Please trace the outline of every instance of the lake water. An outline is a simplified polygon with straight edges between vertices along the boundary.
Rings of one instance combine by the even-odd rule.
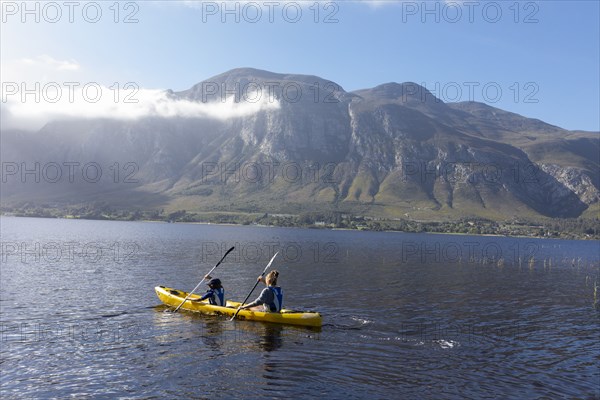
[[[1,217],[1,394],[3,398],[96,397],[158,398],[179,396],[193,398],[305,398],[324,397],[346,399],[383,398],[598,398],[600,394],[600,313],[594,305],[594,285],[599,279],[600,248],[598,242],[445,235],[362,232],[234,226],[41,219]],[[281,251],[273,266],[279,270],[287,308],[321,311],[325,325],[319,330],[206,316],[185,312],[171,313],[160,303],[153,290],[158,284],[190,291],[231,245],[237,248],[213,274],[223,280],[229,300],[243,300],[275,250]]]

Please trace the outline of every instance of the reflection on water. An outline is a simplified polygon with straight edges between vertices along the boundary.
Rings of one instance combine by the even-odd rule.
[[[292,341],[296,339],[318,338],[323,329],[312,327],[301,327],[268,323],[260,323],[248,321],[230,321],[226,316],[213,316],[190,312],[185,310],[173,313],[171,308],[164,305],[154,306],[155,316],[152,337],[163,344],[169,344],[175,340],[184,338],[192,340],[197,340],[205,345],[206,349],[217,355],[222,355],[236,347],[251,351],[261,351],[269,352],[277,350],[283,346],[285,340]],[[172,335],[176,325],[178,329],[187,330],[187,335]],[[167,335],[157,333],[166,331]]]
[[[598,398],[600,312],[594,306],[594,286],[600,282],[598,268],[600,257],[598,243],[560,240],[539,240],[483,237],[192,225],[2,218],[2,265],[0,285],[1,394],[3,398],[124,397],[222,397],[229,398],[266,397],[405,398]],[[161,284],[189,291],[218,260],[217,250],[233,245],[242,249],[268,248],[267,243],[286,243],[287,251],[277,265],[286,294],[286,307],[321,311],[325,326],[318,329],[243,321],[182,311],[174,313],[161,304],[152,288]],[[240,252],[227,259],[217,271],[231,301],[243,298],[272,254]],[[59,258],[56,248],[64,249]]]
[[[270,326],[265,324],[265,331],[259,343],[263,350],[268,351],[273,351],[279,349],[282,345],[282,326]]]

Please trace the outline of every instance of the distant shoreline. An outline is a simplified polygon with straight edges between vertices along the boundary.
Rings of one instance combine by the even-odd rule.
[[[161,219],[148,219],[144,218],[136,219],[110,218],[106,215],[101,218],[88,218],[80,216],[66,215],[19,215],[12,213],[1,212],[0,217],[31,218],[64,219],[95,221],[110,221],[160,223],[168,224],[172,223],[181,224],[211,225],[224,226],[248,226],[270,228],[286,228],[319,229],[334,231],[360,231],[375,232],[398,233],[419,233],[448,235],[502,237],[526,239],[549,239],[572,240],[600,240],[600,234],[592,235],[573,232],[560,232],[556,235],[540,235],[535,233],[535,229],[539,232],[540,226],[536,226],[527,230],[528,226],[523,226],[523,229],[518,232],[509,233],[479,232],[442,231],[429,229],[441,222],[410,222],[420,224],[422,229],[418,231],[412,230],[384,229],[370,229],[366,227],[343,227],[316,225],[284,224],[286,225],[251,223],[238,223],[231,221],[226,222],[220,221],[173,221]],[[459,224],[460,222],[444,222],[440,224]],[[493,222],[499,226],[505,226],[501,223]]]

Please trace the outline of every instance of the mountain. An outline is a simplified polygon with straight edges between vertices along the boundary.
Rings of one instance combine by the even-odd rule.
[[[17,206],[25,203],[60,207],[94,202],[118,209],[147,209],[289,213],[333,210],[372,217],[452,220],[465,217],[505,218],[597,216],[600,193],[600,133],[571,131],[476,102],[445,103],[416,83],[386,83],[370,89],[346,92],[340,85],[315,76],[275,73],[242,67],[211,78],[181,92],[167,91],[169,100],[238,112],[234,116],[148,117],[130,121],[107,119],[52,121],[36,132],[3,130],[1,155],[3,168],[1,198],[3,206]]]

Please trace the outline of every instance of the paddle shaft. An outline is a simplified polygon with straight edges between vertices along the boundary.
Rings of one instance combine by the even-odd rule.
[[[198,288],[204,282],[206,275],[208,275],[218,267],[229,253],[234,250],[234,247],[231,247],[223,256],[219,262],[206,274],[198,284],[186,297],[183,301],[173,312],[177,312],[179,309]]]
[[[234,315],[233,316],[230,320],[231,321],[235,319],[241,308],[246,302],[258,285],[258,283],[261,281],[259,280],[258,279],[250,292],[238,308]],[[271,265],[278,253],[277,251],[263,271],[260,277],[262,278],[265,274],[267,270]]]

